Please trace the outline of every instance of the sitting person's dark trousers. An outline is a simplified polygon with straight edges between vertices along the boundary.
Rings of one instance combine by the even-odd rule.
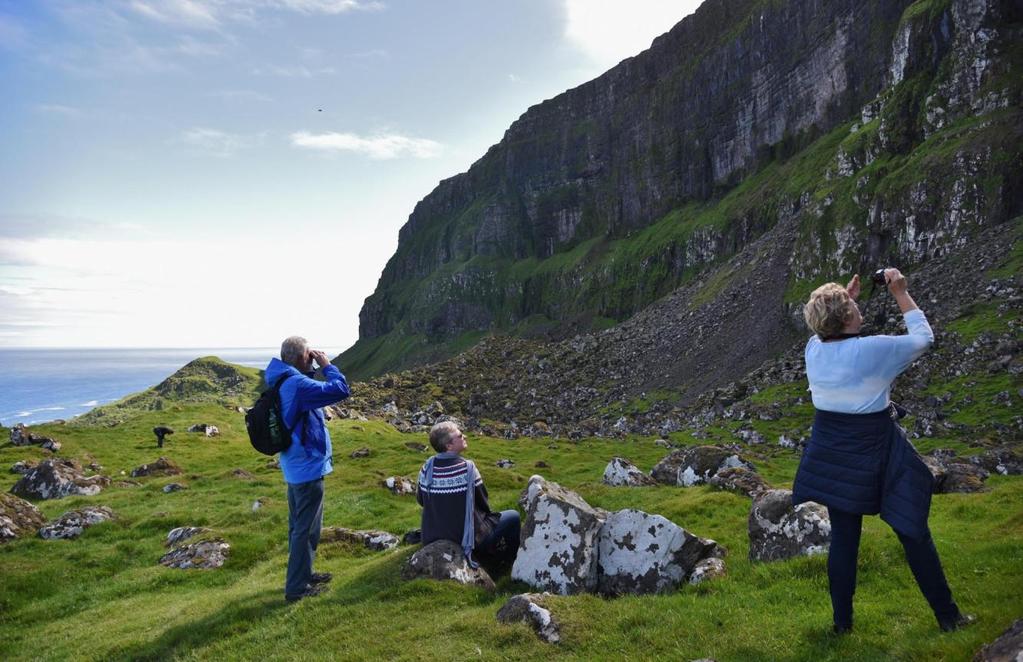
[[[430,444],[438,454],[430,458],[421,469],[418,482],[417,499],[422,507],[422,541],[424,545],[437,540],[449,540],[461,546],[469,563],[474,567],[480,562],[493,571],[503,571],[513,563],[518,549],[520,529],[520,516],[516,510],[508,510],[497,513],[490,511],[487,491],[480,474],[473,463],[460,456],[467,447],[466,438],[457,425],[450,421],[435,424],[429,434]]]

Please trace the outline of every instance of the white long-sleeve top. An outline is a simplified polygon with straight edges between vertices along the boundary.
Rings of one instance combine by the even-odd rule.
[[[867,336],[823,343],[815,334],[807,343],[804,354],[809,387],[815,408],[834,412],[860,414],[881,411],[889,405],[890,386],[894,379],[929,348],[935,338],[923,311],[916,309],[903,314],[908,334],[899,336]]]

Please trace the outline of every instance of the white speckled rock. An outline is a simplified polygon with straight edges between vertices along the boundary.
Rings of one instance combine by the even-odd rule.
[[[748,522],[750,548],[749,557],[751,561],[773,561],[803,555],[826,553],[830,544],[830,521],[825,507],[811,501],[793,507],[791,490],[767,490],[753,500]]]
[[[656,485],[657,481],[653,478],[642,471],[635,465],[623,458],[614,456],[605,469],[602,480],[606,484],[614,486],[643,486]]]
[[[563,595],[595,591],[597,584],[597,539],[606,514],[590,506],[577,494],[535,474],[519,499],[525,513],[518,553],[512,569],[512,577],[539,589]]]
[[[187,539],[202,533],[207,533],[209,529],[202,527],[177,527],[170,531],[165,542],[165,546],[173,546]]]
[[[33,533],[45,524],[45,518],[39,510],[31,503],[11,494],[0,493],[0,543]]]
[[[24,475],[11,489],[12,493],[26,498],[43,499],[55,499],[75,495],[91,496],[99,493],[103,487],[109,485],[110,479],[104,476],[85,477],[78,463],[71,460],[46,459],[40,462],[39,465]]]
[[[754,471],[754,465],[728,448],[717,446],[695,446],[675,450],[655,465],[651,472],[652,477],[660,483],[689,487],[707,482],[720,471],[729,468],[739,467]]]
[[[685,582],[702,558],[724,556],[724,551],[716,542],[694,536],[666,518],[636,510],[624,509],[609,515],[600,531],[598,546],[598,589],[601,594],[608,595],[664,593]]]
[[[394,494],[398,496],[412,494],[416,491],[415,483],[408,478],[397,476],[392,476],[387,478],[383,481],[383,485]]]
[[[543,599],[544,595],[526,593],[513,596],[500,609],[497,614],[497,620],[501,623],[508,623],[525,622],[531,625],[539,638],[548,643],[556,644],[560,642],[560,626],[558,622],[549,610],[543,606]]]
[[[213,540],[203,540],[173,549],[160,558],[161,564],[171,568],[184,569],[213,569],[222,567],[226,560],[231,546],[222,540],[215,539]]]
[[[321,542],[325,543],[332,542],[353,543],[374,551],[382,551],[395,548],[400,544],[399,538],[390,532],[375,530],[357,530],[341,527],[327,527],[322,531]]]
[[[90,506],[79,510],[71,511],[65,513],[55,520],[45,525],[39,529],[39,536],[45,539],[70,539],[79,537],[85,529],[95,524],[113,519],[115,515],[111,509],[102,506],[94,507]]]
[[[446,540],[437,540],[416,551],[402,568],[401,575],[404,579],[429,578],[440,580],[449,580],[468,585],[480,586],[488,590],[495,590],[495,585],[488,573],[481,567],[473,568],[468,564],[460,547],[453,542]]]
[[[698,584],[713,578],[722,577],[726,574],[726,567],[723,559],[715,557],[708,557],[698,562],[693,568],[688,579],[688,583],[692,585]]]

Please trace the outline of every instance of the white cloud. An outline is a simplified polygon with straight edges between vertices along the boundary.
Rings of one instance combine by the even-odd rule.
[[[0,344],[10,345],[187,347],[192,346],[265,346],[297,332],[328,346],[346,346],[355,339],[356,319],[343,319],[343,310],[357,309],[359,292],[351,294],[340,309],[323,310],[322,300],[328,284],[337,280],[337,259],[305,259],[300,270],[278,270],[276,277],[257,279],[252,265],[273,265],[295,257],[278,242],[236,236],[226,243],[200,239],[167,241],[34,239],[5,242],[3,247],[19,254],[21,262],[34,265],[22,271],[31,277],[19,280],[0,274]],[[288,315],[271,314],[274,302],[288,302]]]
[[[269,4],[283,9],[287,9],[309,14],[339,14],[351,11],[374,11],[383,9],[385,5],[381,2],[358,0],[272,0]]]
[[[352,152],[365,155],[373,159],[383,160],[409,156],[421,159],[435,158],[441,154],[443,147],[440,143],[428,139],[412,138],[396,134],[379,134],[369,137],[363,137],[350,133],[339,133],[333,132],[314,134],[304,131],[291,134],[292,146],[329,152]]]
[[[633,56],[649,47],[654,38],[668,31],[685,16],[689,15],[701,4],[703,0],[632,0],[626,3],[619,0],[565,0],[567,20],[565,30],[565,38],[582,51],[597,65],[603,68],[609,68],[627,57]]]
[[[69,117],[79,117],[83,115],[83,111],[78,108],[61,104],[38,104],[34,107],[42,113],[58,115]]]
[[[141,15],[160,22],[169,23],[201,28],[214,28],[218,26],[219,22],[215,15],[215,8],[212,3],[189,0],[170,0],[152,1],[134,0],[128,5],[132,10]]]
[[[182,132],[180,139],[183,143],[205,154],[223,158],[229,157],[241,150],[256,146],[262,141],[262,135],[250,136],[225,132],[211,128],[195,127]]]
[[[333,75],[337,71],[332,67],[322,67],[313,69],[302,65],[294,66],[270,65],[265,67],[252,69],[253,75],[270,75],[289,78],[299,78],[310,79],[316,76],[323,75]]]

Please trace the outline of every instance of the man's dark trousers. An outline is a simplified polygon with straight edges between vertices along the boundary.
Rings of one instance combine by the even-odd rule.
[[[831,525],[831,540],[828,561],[829,586],[833,607],[835,624],[843,627],[852,625],[853,607],[853,595],[855,590],[857,557],[863,516],[828,508]],[[896,532],[903,547],[907,561],[921,591],[931,607],[940,623],[952,623],[960,613],[953,599],[930,533],[923,539],[912,539]]]
[[[312,567],[321,532],[323,507],[324,484],[321,478],[306,483],[288,484],[287,491],[289,510],[289,557],[287,569],[285,591],[285,596],[297,596],[307,589],[312,572]]]

